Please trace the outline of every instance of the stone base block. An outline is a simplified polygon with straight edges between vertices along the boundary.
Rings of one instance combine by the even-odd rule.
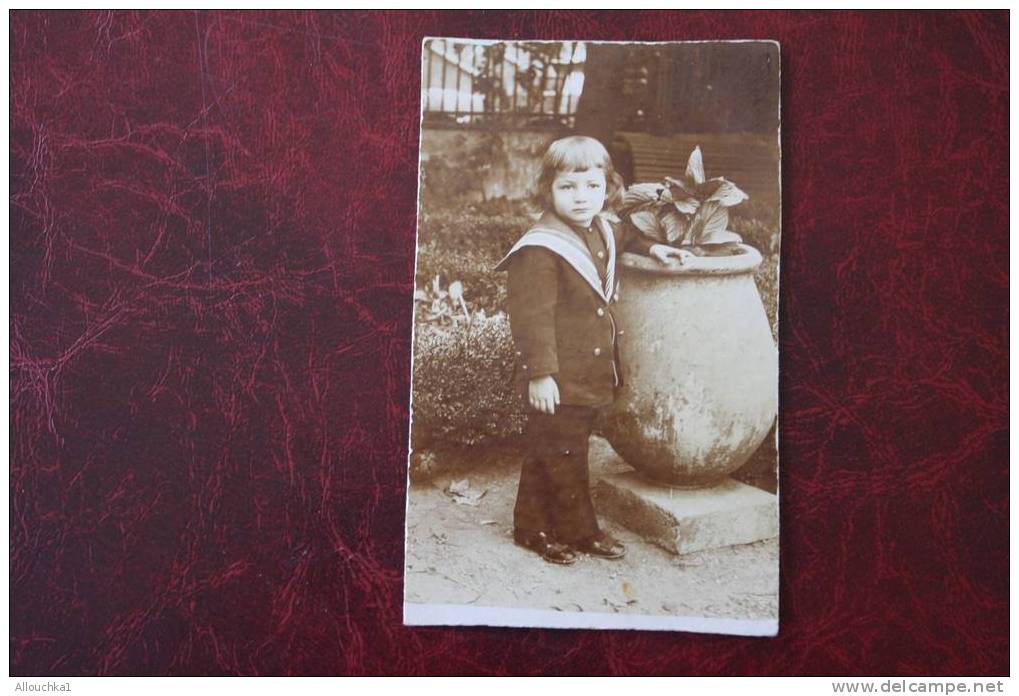
[[[778,536],[779,530],[777,496],[731,479],[711,488],[689,490],[669,488],[646,482],[634,472],[608,474],[600,479],[595,488],[595,500],[599,513],[641,535],[645,540],[655,543],[676,554],[684,554],[711,548],[751,543]]]

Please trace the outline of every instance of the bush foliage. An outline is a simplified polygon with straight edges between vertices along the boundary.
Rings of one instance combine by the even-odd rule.
[[[434,446],[438,443],[471,445],[516,434],[521,431],[524,418],[521,398],[513,386],[513,348],[508,319],[504,313],[484,318],[477,318],[469,324],[446,326],[417,323],[414,348],[413,445],[414,450]]]
[[[471,310],[482,309],[490,315],[505,310],[506,295],[504,274],[495,273],[493,269],[532,222],[524,205],[499,202],[492,204],[480,204],[456,208],[422,209],[419,225],[419,247],[417,263],[417,287],[426,287],[437,275],[443,287],[454,281],[460,281],[464,287],[464,297]]]
[[[518,434],[523,423],[522,406],[512,387],[513,349],[506,311],[505,275],[492,270],[532,221],[526,204],[499,201],[465,206],[423,206],[420,218],[416,285],[420,290],[432,287],[437,276],[443,289],[458,281],[462,284],[464,301],[473,319],[448,326],[428,322],[426,302],[417,302],[414,366],[414,449],[443,443],[470,445]],[[778,239],[778,210],[750,201],[734,209],[730,227],[764,255],[764,261],[754,277],[777,341]]]

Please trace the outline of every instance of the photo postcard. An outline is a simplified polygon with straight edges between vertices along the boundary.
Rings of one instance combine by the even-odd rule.
[[[778,303],[780,243],[780,50],[774,41],[667,42],[515,41],[427,38],[422,45],[421,130],[406,543],[404,620],[407,625],[473,625],[662,630],[762,636],[777,635],[779,586],[778,446]]]

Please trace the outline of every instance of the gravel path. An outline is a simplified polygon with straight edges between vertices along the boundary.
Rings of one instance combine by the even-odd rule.
[[[459,459],[429,481],[411,483],[408,519],[405,601],[412,603],[432,603],[570,611],[746,619],[778,619],[778,540],[711,550],[677,557],[610,522],[601,519],[602,526],[628,546],[628,556],[615,562],[581,555],[576,565],[565,567],[543,562],[536,554],[516,546],[512,540],[512,514],[519,472],[519,460],[513,453],[475,449],[468,453],[442,455]],[[609,447],[601,438],[592,438],[592,461],[597,461],[596,448]],[[610,471],[592,469],[592,480]],[[484,466],[475,461],[479,455],[489,460]],[[450,486],[465,495],[450,494]]]

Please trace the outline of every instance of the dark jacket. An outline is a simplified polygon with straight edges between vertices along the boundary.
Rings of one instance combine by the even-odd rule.
[[[591,244],[553,213],[547,213],[516,244],[495,270],[508,270],[508,310],[517,359],[516,374],[525,395],[527,382],[536,377],[553,375],[558,385],[561,404],[603,406],[612,403],[615,387],[621,384],[615,322],[610,308],[618,296],[617,256],[626,250],[647,255],[653,243],[628,224],[613,224],[603,217],[595,218],[601,236],[593,235],[604,258],[591,253]]]

